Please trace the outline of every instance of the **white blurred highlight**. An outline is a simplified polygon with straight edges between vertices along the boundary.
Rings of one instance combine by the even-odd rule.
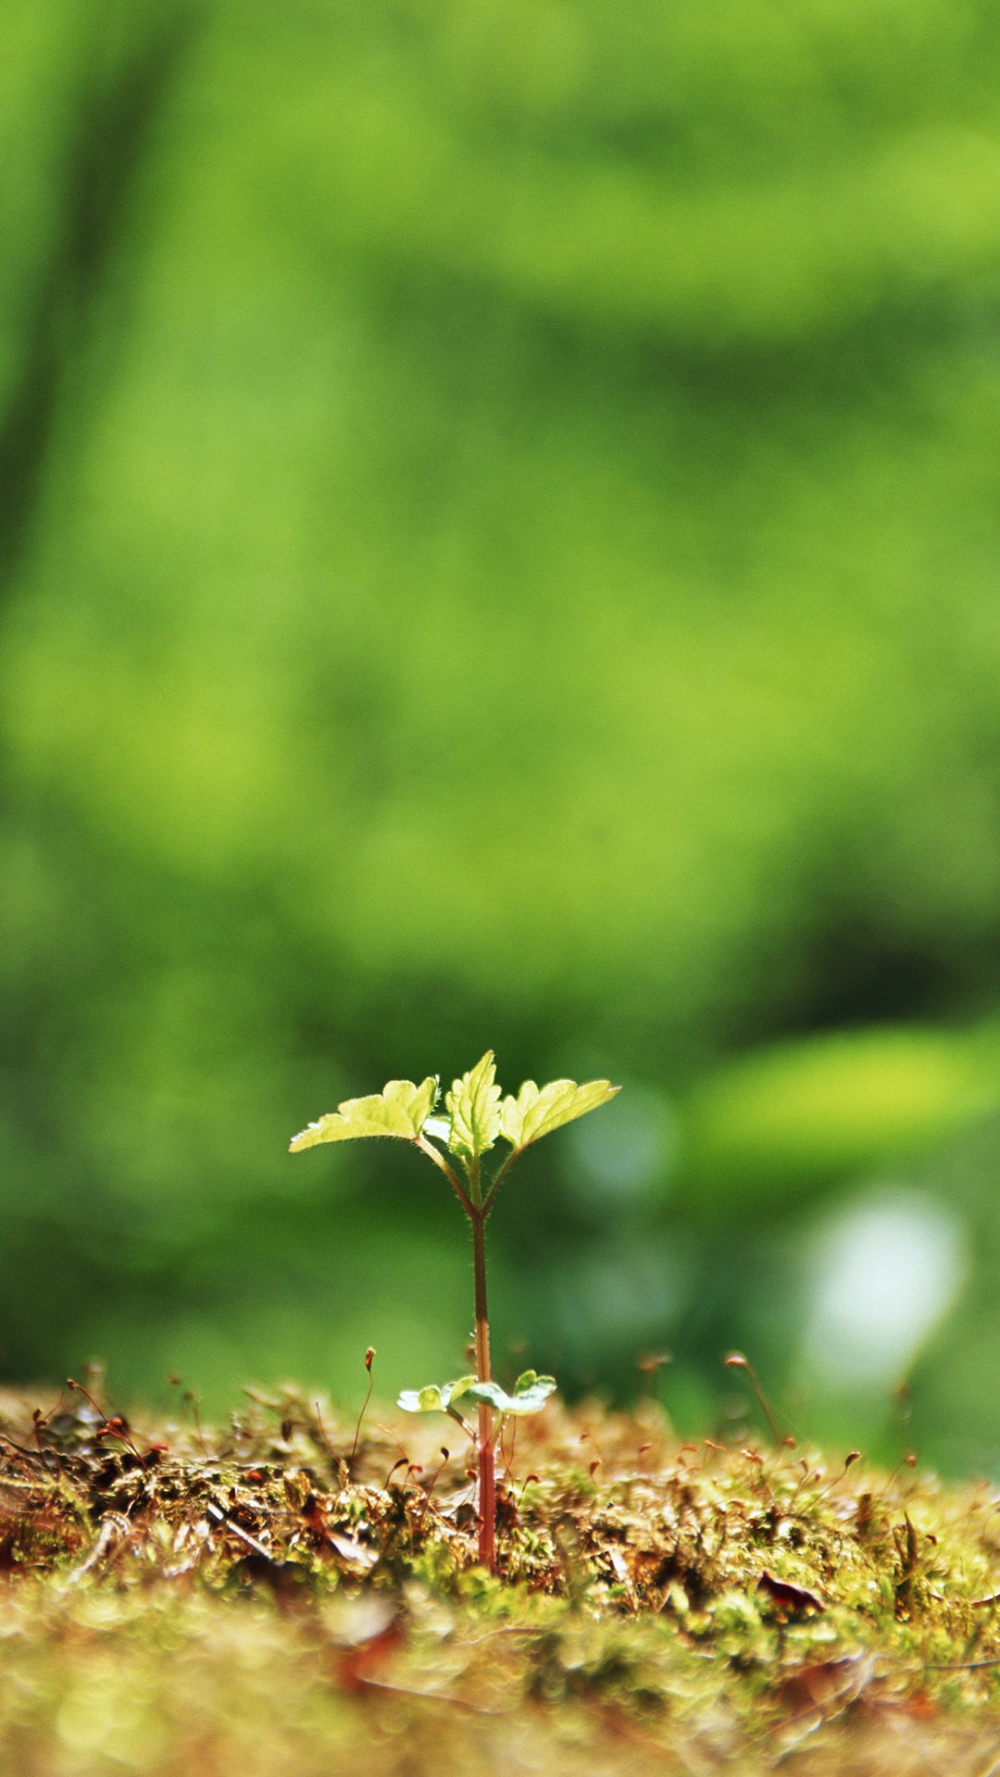
[[[563,1162],[571,1188],[580,1200],[597,1207],[638,1205],[661,1189],[674,1160],[677,1136],[675,1121],[664,1098],[648,1089],[630,1085],[628,1091],[592,1116],[584,1117],[570,1127],[563,1147]]]
[[[805,1356],[809,1372],[825,1384],[879,1387],[901,1380],[928,1336],[958,1298],[968,1270],[967,1244],[962,1223],[946,1206],[915,1191],[899,1188],[850,1207],[823,1228],[816,1243],[813,1294],[807,1321]]]

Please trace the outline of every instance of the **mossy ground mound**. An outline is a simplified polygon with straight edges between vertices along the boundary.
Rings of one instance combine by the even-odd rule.
[[[391,1777],[465,1773],[769,1772],[948,1773],[978,1777],[1000,1766],[1000,1505],[989,1485],[951,1490],[903,1465],[893,1477],[788,1446],[681,1445],[653,1406],[625,1416],[548,1408],[503,1452],[498,1576],[476,1567],[474,1485],[460,1429],[444,1418],[391,1426],[376,1413],[360,1436],[290,1390],[275,1398],[253,1397],[223,1433],[170,1423],[139,1428],[106,1421],[82,1393],[35,1405],[4,1397],[0,1470],[0,1769],[14,1777],[236,1777]]]

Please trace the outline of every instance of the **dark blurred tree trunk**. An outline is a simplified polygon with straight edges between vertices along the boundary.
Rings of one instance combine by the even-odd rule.
[[[162,6],[138,7],[108,0],[89,21],[83,43],[90,43],[76,89],[76,115],[68,130],[58,198],[58,222],[50,253],[25,304],[27,319],[19,371],[0,421],[0,588],[8,588],[29,534],[64,376],[87,335],[89,317],[102,291],[107,266],[121,238],[136,176],[143,164],[151,132],[170,91],[174,74],[198,18],[191,0],[166,0]]]

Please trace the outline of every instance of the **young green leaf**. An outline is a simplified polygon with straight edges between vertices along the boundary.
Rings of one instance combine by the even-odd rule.
[[[475,1375],[468,1375],[440,1386],[430,1385],[419,1390],[403,1390],[397,1400],[397,1405],[407,1412],[449,1411],[453,1403],[469,1393],[476,1380]]]
[[[407,1412],[446,1411],[446,1406],[442,1398],[442,1391],[437,1385],[430,1385],[418,1390],[403,1390],[397,1398],[397,1406]]]
[[[500,1108],[501,1088],[495,1084],[495,1065],[493,1051],[487,1051],[478,1064],[459,1080],[455,1080],[445,1102],[451,1119],[451,1127],[448,1139],[449,1149],[465,1162],[472,1162],[493,1146],[500,1131]]]
[[[465,1392],[478,1400],[487,1402],[499,1411],[506,1414],[525,1415],[538,1412],[557,1387],[556,1380],[550,1376],[539,1376],[532,1370],[521,1375],[515,1383],[513,1394],[509,1394],[494,1382],[473,1382]]]
[[[500,1113],[500,1133],[519,1151],[557,1129],[609,1101],[621,1089],[606,1080],[596,1080],[580,1085],[573,1081],[564,1079],[552,1082],[539,1089],[535,1082],[529,1080],[522,1084],[516,1100],[508,1095],[503,1101]]]
[[[382,1093],[344,1101],[336,1112],[326,1114],[293,1138],[289,1150],[294,1153],[321,1143],[385,1136],[416,1140],[430,1115],[438,1095],[437,1077],[428,1077],[419,1086],[410,1081],[394,1080],[388,1082]]]
[[[546,1375],[540,1377],[535,1370],[529,1369],[519,1375],[514,1384],[514,1396],[521,1396],[540,1386],[544,1386],[546,1395],[554,1391],[556,1387],[555,1379]]]
[[[527,1371],[518,1377],[511,1395],[494,1382],[478,1382],[475,1376],[469,1375],[441,1386],[431,1385],[419,1390],[405,1390],[398,1396],[397,1405],[407,1412],[443,1411],[455,1414],[456,1404],[465,1399],[489,1404],[502,1413],[526,1415],[538,1411],[557,1387],[555,1379],[549,1376],[539,1376],[533,1371]]]

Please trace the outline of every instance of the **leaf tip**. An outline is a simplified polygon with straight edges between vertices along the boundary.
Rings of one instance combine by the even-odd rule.
[[[318,1123],[311,1123],[303,1130],[294,1135],[289,1143],[288,1152],[293,1153],[300,1152],[315,1144],[319,1127]]]

